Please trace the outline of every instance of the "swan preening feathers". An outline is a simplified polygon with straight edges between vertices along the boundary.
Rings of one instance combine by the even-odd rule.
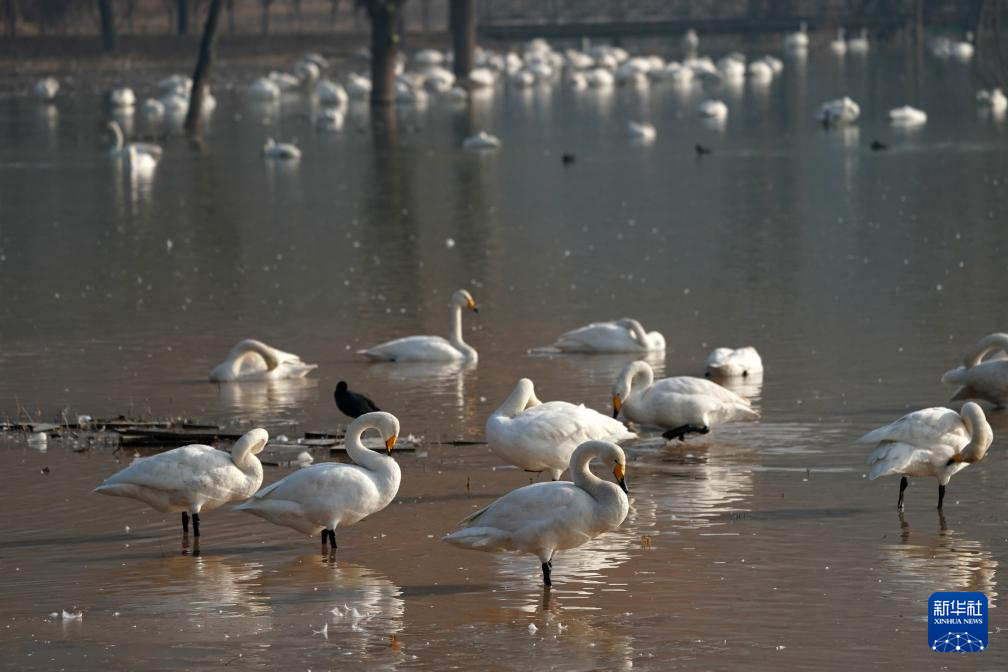
[[[199,514],[204,510],[212,510],[230,502],[245,500],[258,490],[263,480],[262,465],[257,457],[268,441],[268,433],[262,429],[252,429],[235,443],[230,454],[206,445],[189,445],[148,457],[138,459],[103,482],[94,491],[103,494],[137,499],[162,512],[183,512],[183,531],[188,532],[188,516],[192,515],[194,535],[199,538]]]
[[[550,347],[561,352],[586,353],[615,353],[660,352],[665,350],[665,340],[662,334],[656,331],[647,332],[638,320],[630,318],[623,318],[617,321],[593,323],[562,334]]]
[[[305,467],[258,491],[247,501],[236,508],[265,519],[275,524],[288,527],[309,535],[321,533],[322,545],[330,544],[330,555],[336,550],[335,527],[351,525],[389,505],[398,491],[401,478],[400,468],[391,456],[400,428],[397,418],[386,412],[372,412],[358,417],[348,427],[345,438],[347,454],[355,464],[328,462]],[[377,430],[385,443],[386,455],[365,448],[361,440],[362,434],[371,429]]]
[[[750,346],[735,349],[723,347],[717,348],[711,352],[706,361],[706,376],[715,378],[746,377],[757,374],[761,374],[763,370],[762,360],[756,349]]]
[[[968,401],[959,413],[947,408],[939,407],[928,408],[911,413],[890,424],[872,431],[858,439],[858,443],[879,444],[868,460],[871,470],[868,477],[872,480],[885,475],[901,475],[898,509],[903,510],[904,492],[908,484],[907,477],[935,477],[939,484],[938,510],[942,508],[946,487],[951,477],[959,471],[984,458],[993,440],[992,430],[980,406]]]
[[[987,401],[1000,408],[1008,405],[1008,333],[993,333],[980,340],[965,356],[963,365],[947,372],[941,377],[941,382],[960,386],[950,401],[973,399]]]
[[[571,455],[577,446],[588,440],[618,441],[636,438],[636,434],[629,431],[618,421],[582,405],[561,401],[542,402],[536,397],[533,382],[523,377],[505,400],[490,416],[485,427],[488,446],[500,459],[531,472],[547,471],[553,480],[558,480],[570,462]]]
[[[588,441],[577,447],[571,456],[569,465],[573,482],[552,481],[533,484],[512,491],[462,520],[459,529],[445,536],[444,541],[461,548],[485,551],[515,551],[537,555],[540,561],[545,585],[551,585],[552,559],[557,552],[577,547],[603,533],[617,528],[627,516],[629,509],[625,479],[626,458],[620,446],[604,441]],[[587,465],[595,458],[610,468],[619,485],[605,481],[592,474]]]
[[[377,361],[409,362],[414,361],[456,361],[463,360],[474,362],[478,359],[477,351],[463,341],[460,312],[464,308],[475,313],[479,311],[473,297],[465,289],[460,289],[451,296],[451,331],[448,339],[438,336],[409,336],[386,342],[357,352],[372,360]]]
[[[244,339],[234,346],[225,360],[211,371],[208,379],[212,382],[229,382],[275,380],[302,378],[316,368],[317,364],[307,364],[297,355],[279,350],[254,339]]]
[[[612,389],[614,416],[643,425],[656,426],[666,430],[663,437],[683,439],[688,432],[707,433],[717,423],[739,419],[754,419],[760,417],[748,400],[706,379],[683,376],[656,380],[651,366],[643,361],[635,361],[626,366],[616,379]]]

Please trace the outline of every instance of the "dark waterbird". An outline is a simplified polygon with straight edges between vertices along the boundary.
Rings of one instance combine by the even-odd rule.
[[[704,155],[711,154],[713,150],[700,144],[695,144],[695,151],[697,156],[700,157]]]
[[[576,161],[576,156],[570,153],[564,153],[561,158],[563,165],[570,165]]]
[[[335,389],[334,394],[335,402],[339,410],[347,416],[355,419],[365,413],[381,411],[376,405],[368,396],[350,391],[345,381],[339,381]]]
[[[871,142],[870,149],[873,151],[884,151],[888,149],[888,145],[876,139]]]

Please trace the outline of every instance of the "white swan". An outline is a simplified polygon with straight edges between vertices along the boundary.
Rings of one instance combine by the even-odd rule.
[[[478,313],[478,308],[468,291],[461,289],[452,294],[451,309],[452,322],[450,336],[447,340],[439,336],[412,336],[395,339],[357,352],[374,361],[394,361],[399,362],[422,361],[448,361],[467,360],[475,363],[478,357],[477,351],[462,340],[461,312],[464,308]]]
[[[643,142],[653,142],[656,138],[656,130],[653,124],[645,122],[639,122],[629,121],[627,125],[627,133],[630,138]]]
[[[136,98],[133,90],[127,87],[120,87],[111,90],[109,94],[109,101],[112,107],[119,108],[132,108],[136,102]]]
[[[480,131],[475,135],[467,138],[462,142],[463,149],[470,151],[495,150],[500,148],[502,144],[499,138],[484,131]]]
[[[141,108],[141,112],[146,116],[152,118],[159,118],[164,116],[165,112],[165,105],[162,101],[152,98],[146,99]]]
[[[536,397],[533,382],[527,378],[522,378],[508,397],[488,418],[485,428],[488,445],[491,451],[505,461],[529,472],[549,471],[552,480],[558,480],[570,462],[571,455],[576,447],[585,441],[592,440],[620,441],[636,438],[622,423],[583,405],[560,401],[542,402]]]
[[[485,68],[476,68],[470,71],[468,80],[471,88],[483,88],[492,87],[496,81],[496,75],[492,69]]]
[[[895,125],[905,127],[913,127],[922,125],[927,122],[927,114],[923,110],[907,105],[901,107],[895,108],[889,111],[888,116],[890,122]]]
[[[277,525],[285,526],[311,536],[322,531],[323,553],[328,539],[331,555],[336,551],[335,528],[354,524],[366,517],[385,508],[397,494],[401,479],[401,470],[391,454],[400,430],[399,420],[387,412],[371,412],[358,417],[348,427],[345,439],[347,453],[354,464],[328,462],[305,467],[262,489],[236,508],[253,514]],[[369,429],[377,429],[385,444],[386,456],[365,447],[361,441],[362,434]]]
[[[706,361],[706,374],[711,377],[747,377],[751,375],[761,374],[763,370],[762,360],[756,349],[750,346],[735,349],[723,347],[717,348],[710,353]]]
[[[347,105],[349,98],[347,92],[341,84],[326,79],[319,82],[316,87],[316,94],[320,104],[342,107]]]
[[[831,51],[835,54],[841,56],[845,54],[847,50],[847,45],[845,37],[845,30],[842,26],[837,29],[836,36],[832,39],[829,45]]]
[[[687,54],[691,54],[697,51],[699,44],[699,38],[695,29],[691,28],[687,30],[682,39],[682,45],[683,49]]]
[[[281,94],[281,90],[277,83],[266,77],[260,77],[253,82],[249,89],[249,95],[256,100],[265,101],[274,101],[279,99]]]
[[[617,321],[593,323],[564,333],[550,347],[563,352],[590,353],[657,352],[665,351],[665,340],[662,334],[656,331],[646,332],[640,322],[631,318],[623,318]]]
[[[955,58],[963,62],[968,61],[973,57],[975,49],[973,42],[973,36],[972,32],[967,32],[964,40],[951,44],[950,52]]]
[[[149,174],[153,172],[157,164],[157,159],[149,153],[141,152],[132,143],[125,148],[125,159],[127,167],[134,173],[142,173]]]
[[[601,67],[597,67],[586,72],[586,82],[589,88],[611,88],[614,84],[615,79],[611,71]]]
[[[994,88],[989,90],[979,90],[976,96],[977,101],[981,106],[990,108],[990,110],[996,114],[1004,113],[1008,108],[1008,96],[1005,95],[1000,88]]]
[[[188,515],[192,515],[194,536],[199,538],[199,514],[204,510],[212,510],[230,502],[244,500],[254,494],[261,485],[263,478],[262,465],[256,456],[263,450],[269,438],[266,430],[258,428],[248,432],[235,443],[230,454],[206,445],[189,445],[148,457],[135,460],[132,464],[108,478],[93,491],[102,494],[137,499],[163,513],[182,511],[183,532],[188,533]]]
[[[807,24],[803,21],[800,25],[799,30],[795,32],[787,34],[784,41],[785,47],[790,50],[802,50],[807,48],[809,44],[809,38],[807,32]]]
[[[945,407],[933,407],[911,413],[890,424],[872,431],[858,439],[858,443],[880,445],[867,460],[871,467],[869,477],[872,481],[880,476],[901,474],[898,508],[903,511],[904,491],[908,485],[907,476],[919,477],[928,476],[938,478],[939,486],[938,510],[942,508],[946,486],[953,475],[967,466],[984,458],[993,440],[993,433],[980,406],[968,401],[959,413]]]
[[[329,131],[339,131],[343,129],[345,122],[345,113],[341,107],[326,107],[319,110],[316,120],[316,125],[321,129]]]
[[[317,364],[307,364],[297,355],[279,350],[254,339],[245,339],[236,344],[231,350],[224,362],[214,367],[209,376],[210,382],[233,382],[292,379],[305,377],[310,371],[317,368]]]
[[[264,157],[268,159],[287,160],[297,160],[301,158],[301,151],[297,146],[291,143],[278,143],[272,138],[267,138],[262,151]]]
[[[940,382],[961,386],[950,401],[973,399],[988,401],[1000,408],[1008,405],[1008,333],[993,333],[983,338],[967,354],[964,359],[964,365],[944,373]],[[986,356],[993,353],[992,357]]]
[[[701,117],[721,121],[725,120],[728,115],[728,107],[723,101],[717,100],[706,100],[698,107],[698,112]]]
[[[589,441],[578,446],[570,457],[570,467],[573,483],[557,481],[532,484],[512,491],[460,521],[461,528],[443,537],[444,541],[461,548],[485,551],[516,551],[537,555],[541,563],[545,586],[551,585],[552,559],[557,552],[580,546],[603,533],[616,529],[625,519],[629,510],[625,477],[626,459],[621,448],[606,441]],[[598,478],[587,468],[591,459],[598,459],[610,468],[619,486]]]
[[[859,32],[857,36],[853,37],[848,40],[848,50],[852,53],[863,54],[869,52],[869,46],[868,33],[866,28],[862,28]]]
[[[652,368],[645,361],[636,361],[627,365],[617,378],[612,388],[614,416],[645,425],[653,425],[668,430],[662,434],[667,439],[678,438],[682,441],[689,432],[706,433],[717,423],[730,420],[758,418],[759,414],[752,408],[749,401],[717,384],[705,379],[682,376],[655,380]]]
[[[826,125],[847,124],[855,122],[858,118],[860,114],[860,106],[850,98],[845,96],[845,97],[828,101],[822,104],[817,112],[816,119]]]
[[[748,68],[748,73],[751,81],[758,83],[766,83],[772,81],[774,75],[774,71],[771,65],[767,62],[763,60],[756,60],[749,63]]]
[[[317,81],[321,75],[321,70],[317,64],[308,60],[298,60],[294,66],[294,75],[301,83],[308,84]]]
[[[368,77],[354,73],[349,73],[347,76],[346,90],[349,96],[355,99],[363,99],[370,95],[372,88],[371,80]]]
[[[55,77],[46,77],[38,81],[35,85],[33,91],[35,96],[41,100],[47,102],[54,100],[60,89],[60,83]]]
[[[137,155],[145,155],[155,162],[161,158],[163,149],[158,144],[138,142],[125,143],[124,134],[121,127],[118,122],[113,120],[106,125],[112,133],[114,138],[114,144],[110,151],[110,155],[114,158],[125,158],[129,160],[137,160]]]

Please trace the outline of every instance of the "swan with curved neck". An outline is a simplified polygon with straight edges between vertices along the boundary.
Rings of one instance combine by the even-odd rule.
[[[901,475],[898,509],[903,510],[904,492],[908,484],[907,477],[935,477],[939,484],[938,510],[942,509],[947,484],[953,475],[984,458],[993,442],[993,433],[981,407],[973,402],[966,402],[959,413],[947,408],[933,407],[911,413],[890,424],[870,432],[859,439],[858,443],[879,444],[868,460],[871,470],[868,477],[872,480],[885,475]]]
[[[542,402],[536,397],[533,381],[524,377],[517,384],[512,392],[487,420],[485,429],[489,449],[504,461],[530,472],[548,472],[553,480],[558,480],[570,462],[573,451],[582,443],[589,440],[621,441],[636,438],[636,434],[629,431],[618,421],[585,406],[561,401]]]
[[[656,426],[666,430],[662,435],[667,439],[678,438],[682,441],[689,432],[707,433],[713,425],[724,421],[759,418],[759,414],[752,408],[749,401],[709,380],[684,376],[655,380],[652,368],[645,361],[636,361],[627,365],[617,378],[612,388],[614,416],[644,425]]]
[[[151,143],[136,142],[126,143],[124,134],[121,127],[117,121],[113,120],[107,123],[107,128],[112,132],[113,138],[113,147],[108,151],[113,158],[130,158],[131,154],[135,154],[146,155],[155,161],[161,158],[163,150],[159,145]]]
[[[231,382],[291,379],[302,378],[318,366],[314,364],[307,364],[297,355],[279,350],[255,339],[246,339],[241,341],[232,348],[225,360],[211,371],[208,379],[212,382]]]
[[[626,460],[623,450],[615,444],[604,441],[588,441],[578,446],[571,455],[569,466],[573,482],[553,481],[533,484],[512,491],[461,521],[459,529],[443,537],[444,541],[461,548],[484,551],[515,551],[537,555],[540,561],[545,585],[551,585],[552,559],[557,552],[577,547],[605,532],[616,529],[626,518],[629,508],[625,478]],[[610,468],[618,485],[598,478],[588,469],[591,460],[598,460]]]
[[[183,531],[187,535],[190,514],[192,518],[195,538],[200,536],[199,517],[201,511],[214,509],[230,502],[244,500],[253,495],[260,486],[263,479],[262,465],[256,456],[264,449],[269,437],[265,430],[256,428],[248,432],[235,443],[230,454],[205,445],[194,444],[137,460],[124,469],[111,476],[93,491],[102,494],[137,499],[162,512],[182,512]]]
[[[1008,406],[1008,353],[1008,333],[992,333],[981,339],[964,357],[964,365],[947,372],[942,376],[941,381],[946,384],[954,384],[960,386],[950,401],[976,399],[990,402],[999,407]],[[1000,353],[989,357],[993,353]]]
[[[328,541],[330,558],[336,551],[335,528],[350,525],[385,508],[397,494],[401,480],[401,470],[391,454],[400,430],[398,419],[387,412],[372,412],[359,417],[349,425],[345,438],[346,452],[354,464],[328,462],[305,467],[262,489],[236,509],[246,511],[278,525],[289,527],[308,535],[321,534],[323,554]],[[371,429],[378,431],[384,444],[385,456],[370,449],[362,443],[362,434]]]
[[[473,298],[468,291],[461,289],[452,294],[451,305],[451,328],[448,340],[438,336],[409,336],[386,342],[357,352],[374,361],[408,362],[413,361],[461,361],[475,362],[479,358],[476,350],[464,342],[462,334],[462,320],[461,315],[463,308],[478,314],[478,308]]]
[[[656,352],[665,351],[665,340],[662,334],[656,331],[647,332],[638,320],[630,318],[623,318],[617,321],[593,323],[562,334],[554,343],[551,348],[564,352],[589,353]]]
[[[763,370],[762,360],[756,349],[750,346],[734,349],[725,347],[717,348],[711,352],[706,361],[706,377],[728,378],[735,377],[747,377],[751,375],[762,374]]]

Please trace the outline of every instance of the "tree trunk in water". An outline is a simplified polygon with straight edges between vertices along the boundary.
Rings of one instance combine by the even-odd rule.
[[[421,9],[423,32],[428,35],[431,31],[430,15],[431,5],[431,0],[421,0]]]
[[[189,0],[177,0],[177,34],[181,36],[187,35],[189,28]]]
[[[450,0],[450,29],[453,41],[454,57],[454,73],[459,82],[465,82],[468,78],[474,64],[476,41],[476,16],[474,0]]]
[[[371,28],[371,76],[372,82],[371,101],[372,107],[392,104],[395,100],[395,72],[400,36],[398,31],[400,23],[399,16],[400,2],[378,0],[373,2],[370,8]]]
[[[202,118],[203,103],[215,49],[218,20],[223,4],[223,0],[211,0],[207,18],[201,41],[199,55],[193,77],[193,83],[188,111],[185,122],[185,131],[190,138],[197,136]]]
[[[103,46],[104,51],[109,52],[113,51],[115,47],[115,30],[114,19],[111,4],[111,0],[98,0],[98,4],[100,16]]]

